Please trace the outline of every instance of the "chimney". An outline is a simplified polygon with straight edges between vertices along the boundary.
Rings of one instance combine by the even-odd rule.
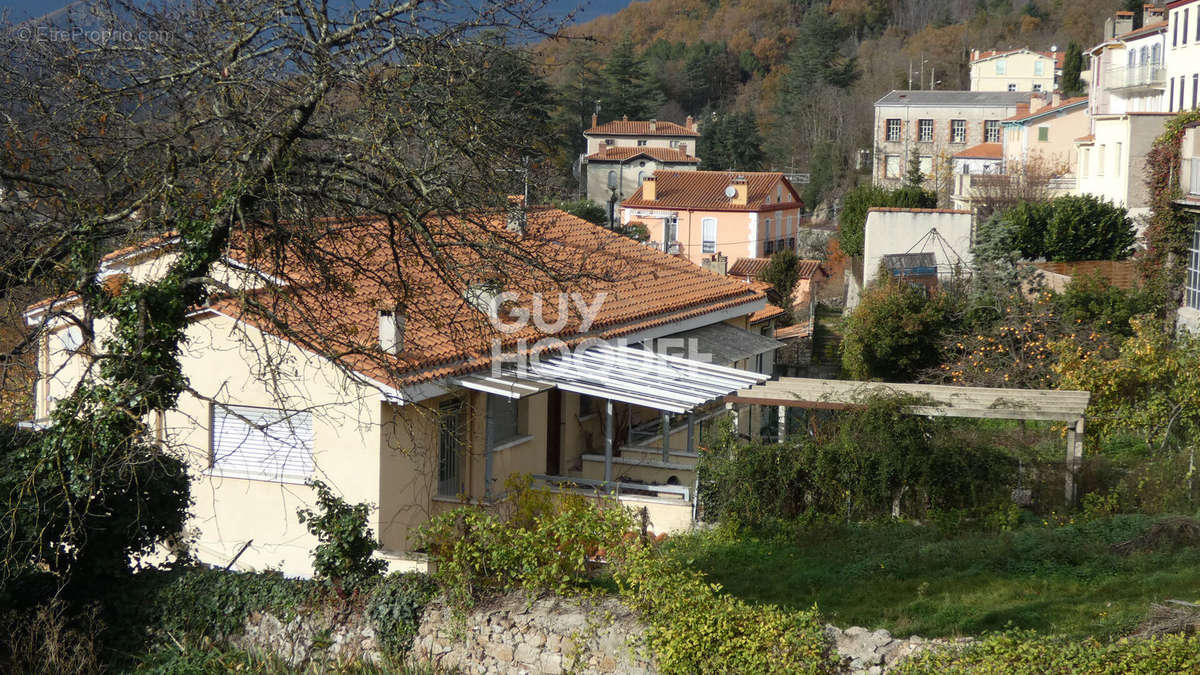
[[[1117,36],[1128,32],[1133,29],[1133,13],[1129,11],[1117,11],[1113,17],[1105,22],[1105,41],[1110,40]]]
[[[642,184],[642,196],[645,201],[656,201],[656,180],[654,175],[651,175],[644,178]]]
[[[593,113],[591,119],[591,124],[592,128],[594,128],[598,126],[598,115],[595,113]]]
[[[527,222],[526,213],[525,199],[523,195],[510,195],[508,198],[508,205],[506,223],[506,229],[511,232],[516,232],[520,234],[524,234]]]
[[[1040,108],[1040,98],[1032,96],[1029,103],[1016,103],[1016,116],[1025,116],[1037,108],[1030,109],[1036,102],[1039,102],[1037,107]]]
[[[649,129],[652,133],[656,131],[656,119],[652,118],[649,121]]]
[[[723,276],[727,274],[727,258],[719,251],[708,258],[702,260],[702,267],[709,271]]]
[[[628,116],[627,114],[622,116],[622,121],[628,121]]]
[[[404,349],[404,337],[406,321],[406,315],[401,311],[386,309],[378,309],[379,335],[379,348],[386,353],[395,355],[401,353]]]
[[[1143,26],[1162,21],[1164,9],[1148,3],[1143,5]]]
[[[685,124],[686,128],[690,130],[695,131],[695,121],[692,115],[688,115],[686,119],[686,123]]]
[[[748,202],[748,186],[745,176],[739,175],[733,179],[732,183],[733,193],[729,196],[731,205],[740,206],[745,206]]]

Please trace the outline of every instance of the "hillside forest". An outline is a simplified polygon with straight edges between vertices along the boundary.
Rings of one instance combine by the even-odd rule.
[[[596,112],[601,122],[619,118],[667,120],[682,123],[689,114],[700,120],[703,136],[697,150],[703,169],[767,169],[811,173],[811,181],[804,190],[805,202],[818,214],[869,170],[873,103],[892,89],[968,89],[970,50],[1020,48],[1064,50],[1073,43],[1084,50],[1100,41],[1104,20],[1117,10],[1132,9],[1140,20],[1141,0],[734,0],[649,0],[565,30],[563,38],[544,41],[533,48],[534,65],[549,85],[554,172],[570,192],[574,166],[584,146],[583,133]]]

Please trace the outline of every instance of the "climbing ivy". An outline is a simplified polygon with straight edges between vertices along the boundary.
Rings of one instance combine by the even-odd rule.
[[[1157,137],[1146,157],[1146,183],[1150,193],[1151,216],[1145,232],[1146,248],[1137,258],[1141,274],[1160,300],[1159,304],[1164,313],[1179,305],[1181,289],[1187,262],[1187,252],[1191,234],[1191,221],[1174,202],[1180,195],[1179,172],[1182,138],[1187,126],[1200,121],[1200,111],[1185,111],[1167,121],[1164,132]]]
[[[176,254],[160,279],[103,284],[99,276],[102,251],[99,225],[83,225],[70,250],[69,266],[76,277],[75,291],[83,303],[83,315],[106,327],[99,348],[85,346],[78,358],[90,361],[93,367],[74,391],[57,401],[47,428],[23,443],[0,449],[0,509],[0,534],[4,542],[1,583],[40,569],[52,572],[64,583],[74,580],[85,588],[92,579],[130,573],[129,558],[151,551],[159,543],[183,530],[190,502],[186,463],[155,440],[148,422],[154,412],[173,408],[187,384],[179,358],[191,309],[206,302],[208,291],[204,282],[225,245],[235,219],[239,190],[232,190],[216,202],[207,217],[178,219]]]

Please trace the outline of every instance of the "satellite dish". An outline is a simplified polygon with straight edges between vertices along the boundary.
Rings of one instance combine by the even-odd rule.
[[[726,197],[732,199],[737,195],[737,189],[731,185],[726,188],[725,193]]]

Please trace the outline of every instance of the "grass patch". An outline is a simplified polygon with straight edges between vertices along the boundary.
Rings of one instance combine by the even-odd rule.
[[[796,610],[818,605],[826,619],[840,626],[883,627],[898,635],[920,634],[925,637],[968,635],[1007,629],[1025,629],[1074,637],[1092,636],[1105,639],[1130,632],[1145,616],[1150,603],[1172,598],[1194,601],[1200,593],[1200,548],[1178,547],[1117,555],[1109,547],[1144,534],[1158,519],[1134,515],[1054,527],[1038,521],[1004,533],[962,532],[945,534],[932,527],[898,523],[846,526],[784,534],[754,535],[721,529],[672,538],[669,553],[704,573],[735,596],[754,603],[769,603]]]

